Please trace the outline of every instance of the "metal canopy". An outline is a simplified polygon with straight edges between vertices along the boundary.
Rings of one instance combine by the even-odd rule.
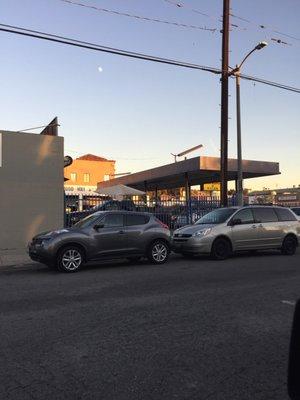
[[[97,191],[103,188],[107,188],[119,184],[123,184],[141,190],[146,191],[160,189],[169,189],[183,187],[188,183],[191,186],[220,181],[220,158],[214,157],[207,157],[201,156],[174,163],[139,172],[126,176],[98,183]],[[280,174],[279,167],[279,163],[262,161],[243,160],[243,175],[244,179],[276,175]],[[228,180],[237,180],[237,159],[228,159]]]
[[[127,186],[123,184],[118,184],[111,186],[107,187],[97,188],[97,192],[100,194],[112,196],[117,196],[136,195],[144,195],[145,193],[144,191],[138,190],[134,188]]]

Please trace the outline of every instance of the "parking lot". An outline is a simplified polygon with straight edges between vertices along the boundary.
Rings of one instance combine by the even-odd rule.
[[[213,261],[206,257],[187,260],[175,255],[164,266],[154,266],[145,261],[139,264],[131,264],[121,261],[92,265],[75,274],[66,274],[54,272],[39,264],[9,268],[0,270],[0,355],[0,398],[17,400],[38,399],[110,399],[158,399],[282,400],[286,399],[286,373],[290,331],[294,302],[300,295],[300,249],[295,256],[283,256],[276,252],[253,255],[240,255],[224,261]]]

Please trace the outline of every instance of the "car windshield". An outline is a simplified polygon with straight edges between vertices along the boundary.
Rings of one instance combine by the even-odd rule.
[[[234,208],[221,208],[210,212],[198,220],[195,224],[218,224],[223,223],[237,210]]]
[[[99,213],[95,213],[90,215],[82,219],[75,224],[74,223],[73,228],[84,228],[94,223],[98,220],[100,216]]]

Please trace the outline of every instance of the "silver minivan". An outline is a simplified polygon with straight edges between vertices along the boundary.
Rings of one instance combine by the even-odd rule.
[[[271,249],[276,249],[281,250],[282,254],[291,255],[295,253],[300,240],[300,224],[296,216],[290,209],[282,207],[264,206],[248,206],[244,207],[238,207],[220,208],[208,213],[198,220],[195,224],[186,226],[175,230],[172,237],[172,247],[174,252],[187,256],[201,254],[209,254],[216,259],[227,259],[232,253],[240,251],[251,251]]]

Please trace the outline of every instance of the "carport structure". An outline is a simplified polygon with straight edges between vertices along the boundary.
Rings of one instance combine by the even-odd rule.
[[[191,186],[199,185],[201,186],[206,183],[220,182],[220,158],[214,157],[200,156],[142,171],[107,181],[99,182],[97,186],[97,191],[119,184],[122,184],[143,191],[155,191],[163,189],[172,189],[184,187],[186,192],[186,198],[189,199]],[[279,163],[263,161],[243,160],[243,179],[271,176],[280,174]],[[237,159],[228,159],[228,181],[237,181]]]

